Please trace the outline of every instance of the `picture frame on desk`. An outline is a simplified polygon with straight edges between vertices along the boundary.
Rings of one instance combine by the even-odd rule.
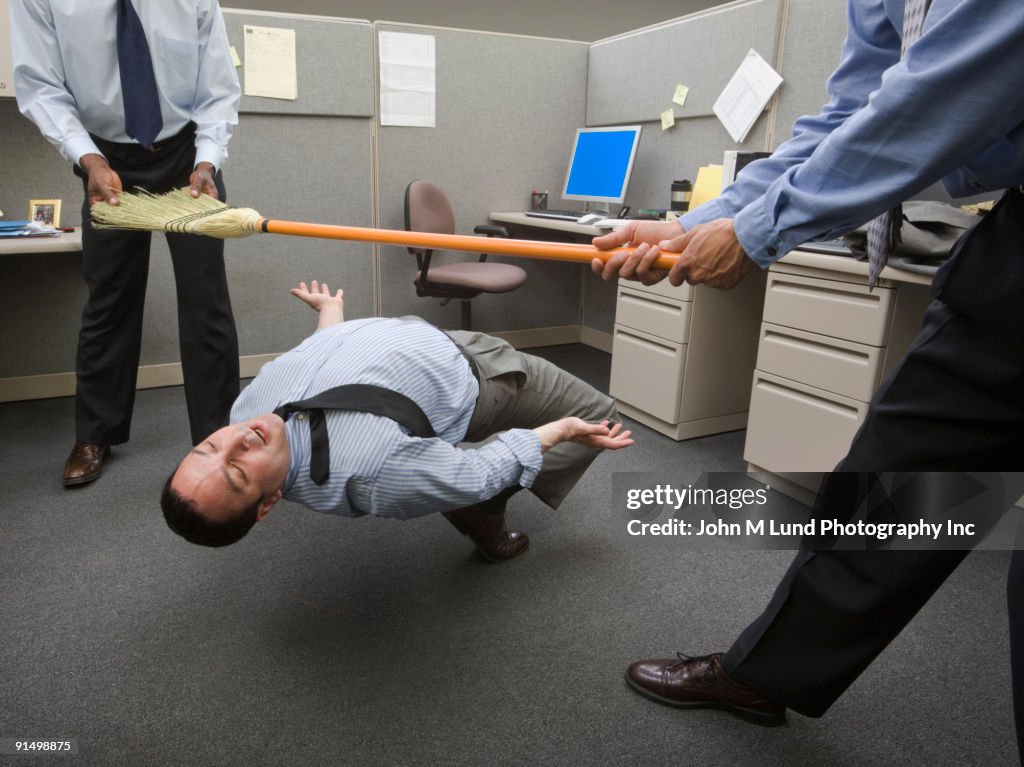
[[[61,199],[32,199],[29,203],[28,219],[33,222],[49,225],[55,228],[60,228],[61,204]]]

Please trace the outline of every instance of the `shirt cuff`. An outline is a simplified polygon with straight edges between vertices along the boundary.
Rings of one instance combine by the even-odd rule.
[[[214,166],[215,170],[221,170],[226,159],[227,155],[226,151],[210,140],[197,139],[196,144],[196,151],[195,166],[202,162],[208,162]]]
[[[679,220],[685,231],[689,231],[698,225],[722,218],[727,218],[731,217],[728,211],[726,211],[719,199],[713,199],[686,213]]]
[[[96,154],[105,157],[92,140],[87,136],[70,138],[66,141],[63,148],[64,157],[81,168],[80,161],[82,157],[88,154]]]
[[[774,225],[766,211],[766,199],[761,197],[738,212],[734,219],[734,230],[739,241],[747,255],[762,268],[766,268],[783,256],[788,250],[781,236],[775,232]]]
[[[540,440],[532,430],[524,429],[512,429],[499,434],[497,438],[511,451],[522,467],[519,483],[521,487],[528,488],[532,486],[542,466],[542,457]]]

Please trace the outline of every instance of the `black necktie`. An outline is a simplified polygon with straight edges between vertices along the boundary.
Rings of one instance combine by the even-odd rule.
[[[310,477],[318,485],[324,484],[329,477],[330,451],[324,409],[334,409],[367,412],[390,418],[408,429],[414,436],[425,438],[436,436],[429,420],[420,407],[411,399],[399,393],[377,386],[365,384],[349,384],[328,389],[308,399],[284,404],[274,410],[274,414],[287,421],[294,412],[308,412],[311,444]]]
[[[163,126],[161,110],[152,59],[141,21],[130,0],[117,0],[117,46],[126,133],[147,148],[154,143]]]
[[[873,289],[877,282],[879,274],[886,264],[889,257],[901,241],[901,231],[903,216],[901,203],[869,222],[867,234],[867,248],[869,260],[869,289]],[[901,45],[901,58],[905,55],[906,51],[922,34],[924,22],[931,0],[906,0],[904,12],[903,31]]]

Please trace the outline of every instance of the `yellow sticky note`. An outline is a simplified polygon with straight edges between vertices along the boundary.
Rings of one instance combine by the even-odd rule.
[[[241,66],[242,64],[240,57],[239,57],[236,49],[234,46],[230,46],[230,53],[233,65],[237,68]]]
[[[675,124],[673,108],[670,108],[661,113],[661,125],[663,130],[666,130]]]
[[[675,92],[672,98],[673,102],[681,106],[685,105],[685,103],[688,93],[688,87],[679,83],[676,87]]]

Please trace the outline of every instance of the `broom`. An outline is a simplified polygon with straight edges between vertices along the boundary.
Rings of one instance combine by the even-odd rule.
[[[186,187],[158,195],[143,190],[120,194],[120,205],[95,202],[91,210],[94,227],[198,234],[222,239],[244,237],[254,233],[268,233],[377,243],[418,248],[455,250],[541,259],[588,263],[595,258],[606,261],[613,255],[630,249],[599,250],[592,245],[458,235],[318,224],[269,219],[250,208],[234,208],[206,195],[193,198]],[[669,269],[676,262],[676,256],[663,254],[655,262],[656,268]]]

